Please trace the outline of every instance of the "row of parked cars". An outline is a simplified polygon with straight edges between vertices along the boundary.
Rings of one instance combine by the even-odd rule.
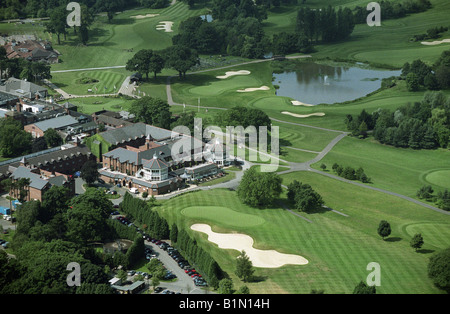
[[[170,246],[168,246],[166,250],[167,250],[168,254],[178,263],[179,267],[183,269],[187,275],[188,275],[194,280],[194,284],[197,286],[206,286],[207,284],[205,280],[202,277],[189,263],[176,249]]]
[[[120,222],[128,226],[134,226],[137,230],[137,232],[141,233],[144,239],[156,245],[160,248],[164,250],[177,262],[179,267],[183,269],[187,275],[188,275],[193,279],[196,286],[207,286],[206,281],[202,277],[177,250],[168,244],[168,243],[161,240],[152,238],[134,225],[130,220],[123,216],[117,216],[116,219]],[[156,256],[151,249],[147,247],[145,250],[145,256],[148,261],[152,259],[157,257]],[[168,269],[164,279],[168,280],[176,278],[176,275],[171,272]],[[119,212],[116,211],[110,214],[113,215],[119,215]]]

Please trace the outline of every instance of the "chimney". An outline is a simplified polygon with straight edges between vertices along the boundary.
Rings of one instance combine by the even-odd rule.
[[[16,108],[17,112],[22,112],[22,106],[21,102],[19,102],[16,104]]]

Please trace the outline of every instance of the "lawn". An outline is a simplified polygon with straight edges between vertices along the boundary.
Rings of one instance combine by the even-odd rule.
[[[411,62],[419,58],[429,63],[434,62],[439,56],[441,52],[450,48],[450,44],[443,44],[435,46],[425,46],[418,42],[409,42],[410,38],[414,35],[426,33],[428,29],[437,26],[448,26],[448,12],[450,12],[450,2],[443,0],[433,0],[432,8],[425,12],[414,14],[398,19],[385,20],[381,17],[382,27],[370,27],[366,24],[357,24],[349,40],[330,44],[316,46],[317,52],[313,53],[314,57],[325,59],[336,59],[351,60],[376,64],[381,64],[396,68],[402,67],[405,62]],[[298,7],[292,6],[274,8],[268,12],[268,18],[264,23],[264,30],[271,35],[284,31],[292,33],[295,29],[295,24]],[[334,7],[345,6],[352,8],[356,6],[366,7],[369,2],[360,0],[340,0],[332,2]],[[330,1],[320,0],[306,2],[310,7],[319,8],[330,5]],[[442,38],[450,38],[450,32],[442,33]]]
[[[302,172],[283,175],[283,185],[295,179],[309,183],[320,192],[329,206],[346,213],[350,217],[345,217],[329,211],[313,214],[305,214],[313,223],[308,222],[276,206],[264,209],[255,209],[242,204],[237,197],[235,192],[221,189],[189,193],[172,199],[161,202],[158,212],[168,219],[169,225],[174,223],[190,232],[205,249],[209,251],[233,280],[236,289],[243,284],[234,274],[235,262],[238,252],[233,250],[223,250],[208,242],[206,235],[188,229],[194,223],[210,223],[214,232],[234,232],[247,234],[255,239],[255,247],[262,249],[274,249],[283,253],[297,254],[306,258],[311,263],[301,266],[286,266],[276,269],[256,268],[257,282],[246,283],[252,293],[308,293],[313,289],[323,289],[325,293],[351,293],[356,284],[367,277],[366,265],[371,262],[378,262],[381,267],[381,286],[377,288],[377,293],[439,293],[428,278],[426,272],[427,262],[432,252],[450,245],[448,231],[441,234],[439,230],[448,229],[450,221],[443,215],[397,198],[357,187],[349,190],[347,184],[323,177],[318,174]],[[425,244],[422,251],[416,252],[409,246],[409,240],[416,229],[422,231],[425,239]],[[387,219],[393,228],[392,234],[385,242],[378,236],[376,230],[380,219]],[[412,230],[412,224],[419,222],[427,223]]]
[[[398,148],[380,144],[372,139],[361,140],[353,137],[347,137],[342,140],[318,163],[313,165],[314,168],[319,169],[320,164],[325,163],[330,171],[333,164],[337,163],[343,166],[350,166],[356,169],[362,166],[367,175],[372,179],[372,185],[376,187],[399,193],[414,198],[420,187],[430,184],[437,191],[450,187],[448,183],[448,173],[450,169],[450,151],[446,149],[428,150],[418,150]]]

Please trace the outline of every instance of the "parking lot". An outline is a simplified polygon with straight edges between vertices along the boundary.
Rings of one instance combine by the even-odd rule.
[[[122,223],[134,228],[144,236],[146,249],[145,255],[148,261],[152,258],[157,258],[164,266],[168,273],[173,275],[172,281],[161,281],[160,285],[155,293],[168,294],[173,294],[177,293],[186,294],[199,294],[212,293],[208,288],[206,282],[202,279],[201,274],[196,271],[168,242],[150,238],[150,237],[136,227],[130,222],[130,221],[118,214],[116,218]],[[128,278],[130,282],[137,273],[130,273]],[[151,287],[151,278],[145,280]]]

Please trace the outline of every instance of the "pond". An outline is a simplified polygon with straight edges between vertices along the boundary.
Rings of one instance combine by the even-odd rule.
[[[278,86],[277,95],[289,97],[300,102],[311,105],[339,103],[354,100],[364,96],[379,89],[383,78],[400,75],[401,71],[371,69],[355,66],[341,65],[333,66],[315,63],[316,62],[303,62],[293,70],[280,73],[273,73],[274,79],[273,84]]]

